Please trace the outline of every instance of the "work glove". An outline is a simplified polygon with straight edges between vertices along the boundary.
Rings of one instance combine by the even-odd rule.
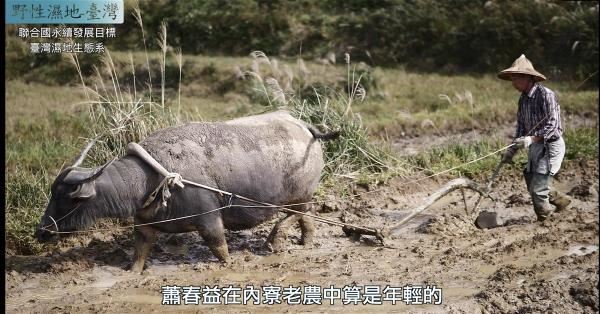
[[[530,136],[523,136],[525,137],[520,137],[514,140],[513,143],[514,143],[516,148],[528,148],[532,143],[532,137]]]
[[[513,150],[509,148],[504,153],[501,160],[501,163],[512,164],[512,160],[515,154],[515,150]]]

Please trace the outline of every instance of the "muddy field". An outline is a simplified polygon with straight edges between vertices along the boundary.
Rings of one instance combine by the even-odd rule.
[[[299,229],[289,231],[287,252],[272,254],[262,246],[273,222],[252,230],[227,233],[231,257],[229,264],[221,265],[196,234],[163,235],[154,247],[144,275],[133,274],[125,270],[133,253],[133,238],[129,230],[72,237],[61,243],[54,253],[43,256],[6,256],[6,310],[11,313],[122,312],[360,312],[382,311],[391,312],[529,312],[586,313],[597,312],[599,304],[598,283],[598,161],[583,163],[572,162],[559,176],[554,186],[572,196],[573,204],[568,210],[555,214],[543,223],[536,222],[522,177],[503,175],[493,194],[498,201],[485,200],[480,208],[498,212],[505,222],[504,226],[488,230],[474,228],[472,217],[466,214],[461,192],[454,192],[411,221],[382,247],[372,237],[364,236],[359,240],[347,238],[340,228],[318,223],[314,247],[299,246]],[[316,286],[342,288],[346,286],[377,287],[434,286],[441,289],[441,304],[415,305],[401,299],[395,304],[383,300],[381,305],[342,305],[343,294],[332,306],[327,299],[320,305],[289,305],[284,301],[278,305],[183,305],[161,305],[164,296],[160,286],[253,287],[258,290],[265,286],[296,287]],[[396,179],[376,191],[353,199],[331,200],[321,207],[319,215],[361,225],[379,228],[393,224],[449,179],[441,178],[409,186]],[[477,195],[467,191],[467,202],[471,208]]]

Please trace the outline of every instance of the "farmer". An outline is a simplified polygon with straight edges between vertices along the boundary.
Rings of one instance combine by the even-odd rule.
[[[524,171],[524,175],[528,190],[531,196],[535,213],[539,221],[543,221],[553,212],[551,204],[556,206],[555,212],[563,210],[572,202],[567,196],[555,190],[551,190],[550,186],[553,176],[559,171],[565,152],[565,143],[562,137],[563,129],[561,124],[560,109],[557,97],[553,91],[538,82],[546,80],[545,76],[535,70],[532,63],[522,54],[510,67],[497,74],[500,79],[512,81],[513,87],[522,93],[518,101],[517,126],[513,146],[509,147],[502,157],[502,163],[512,163],[512,158],[520,148],[528,148],[528,161]]]

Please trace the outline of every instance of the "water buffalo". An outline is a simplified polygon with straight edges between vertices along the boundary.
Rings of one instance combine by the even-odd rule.
[[[223,122],[191,123],[159,130],[139,143],[150,155],[169,171],[179,173],[185,179],[260,201],[278,205],[309,202],[318,185],[324,165],[321,145],[316,139],[328,140],[338,136],[338,132],[322,133],[314,127],[294,118],[287,111],[278,111]],[[45,242],[59,238],[53,230],[66,231],[83,230],[102,217],[133,217],[136,224],[148,223],[202,213],[227,205],[231,200],[234,206],[197,217],[135,228],[135,252],[131,269],[135,272],[142,272],[146,258],[159,232],[176,233],[198,231],[214,255],[223,263],[229,256],[223,229],[238,230],[252,228],[272,218],[278,210],[273,208],[244,207],[253,204],[204,189],[187,185],[183,188],[173,188],[166,206],[161,206],[162,198],[158,197],[148,205],[143,204],[164,178],[139,157],[128,155],[96,169],[79,168],[84,152],[75,165],[62,171],[51,185],[51,198],[35,234],[38,241]],[[282,250],[284,230],[295,222],[300,222],[302,243],[311,243],[314,232],[311,217],[291,214],[281,219],[274,227],[267,240],[275,251]],[[304,212],[310,211],[310,205],[295,205],[292,209]]]

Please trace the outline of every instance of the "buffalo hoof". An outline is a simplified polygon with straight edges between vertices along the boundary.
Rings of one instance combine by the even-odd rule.
[[[306,246],[313,246],[314,242],[314,241],[313,237],[302,237],[300,241],[300,244]]]
[[[284,246],[281,240],[279,241],[275,240],[271,242],[265,242],[265,245],[264,243],[263,248],[273,253],[280,253],[284,251]]]
[[[134,264],[130,264],[127,268],[128,273],[129,272],[136,273],[141,275],[143,273],[144,269],[146,269],[145,265],[141,265],[133,263]]]

